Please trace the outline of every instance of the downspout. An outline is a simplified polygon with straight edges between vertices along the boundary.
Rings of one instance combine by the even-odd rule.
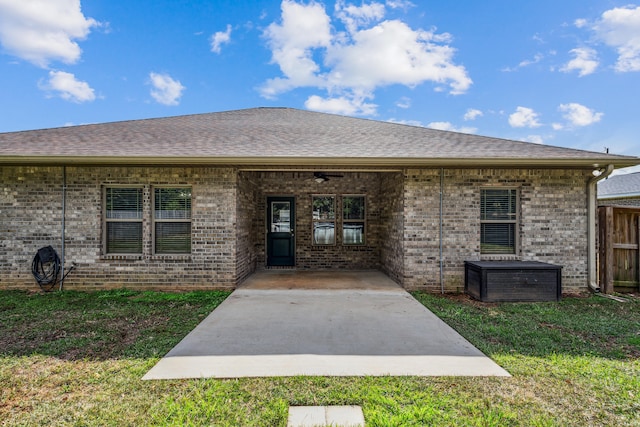
[[[61,257],[62,275],[59,283],[59,289],[61,292],[63,288],[65,267],[65,230],[66,226],[65,222],[66,214],[66,189],[67,185],[66,178],[66,166],[63,166],[63,174],[62,197],[62,217],[61,221],[62,225],[61,236]]]
[[[589,179],[587,186],[588,208],[588,284],[591,291],[596,292],[600,292],[600,288],[596,274],[596,210],[597,182],[609,176],[614,171],[614,165],[609,164],[602,173]]]
[[[441,293],[444,294],[444,279],[443,252],[443,200],[444,178],[444,168],[441,168],[440,173],[440,181],[439,204],[439,251],[440,277]]]

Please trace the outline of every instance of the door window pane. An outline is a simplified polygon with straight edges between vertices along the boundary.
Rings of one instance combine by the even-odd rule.
[[[279,201],[277,202],[271,202],[271,232],[291,232],[290,202]]]

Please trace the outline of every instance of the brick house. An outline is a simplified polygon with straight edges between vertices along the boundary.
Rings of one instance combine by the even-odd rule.
[[[639,158],[576,150],[284,108],[255,109],[0,134],[1,197],[0,204],[0,288],[34,288],[30,262],[39,247],[51,245],[60,253],[67,268],[74,262],[77,268],[64,280],[65,288],[87,289],[123,287],[157,289],[197,289],[234,288],[256,270],[275,268],[316,269],[379,269],[408,289],[458,291],[464,286],[464,260],[498,259],[540,261],[562,265],[564,290],[582,290],[595,280],[595,171],[639,164]]]

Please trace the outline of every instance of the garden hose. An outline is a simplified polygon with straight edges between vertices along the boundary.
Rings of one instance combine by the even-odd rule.
[[[61,266],[60,258],[52,246],[47,246],[38,250],[32,262],[32,273],[41,289],[47,292],[52,291],[58,281],[58,279],[60,274]]]

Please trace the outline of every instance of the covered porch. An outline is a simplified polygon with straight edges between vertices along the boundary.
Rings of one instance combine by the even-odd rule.
[[[367,270],[382,271],[397,283],[403,285],[403,172],[399,170],[378,170],[310,169],[306,170],[240,170],[237,175],[237,248],[236,257],[238,285],[255,272],[276,270],[315,271],[360,271]]]

